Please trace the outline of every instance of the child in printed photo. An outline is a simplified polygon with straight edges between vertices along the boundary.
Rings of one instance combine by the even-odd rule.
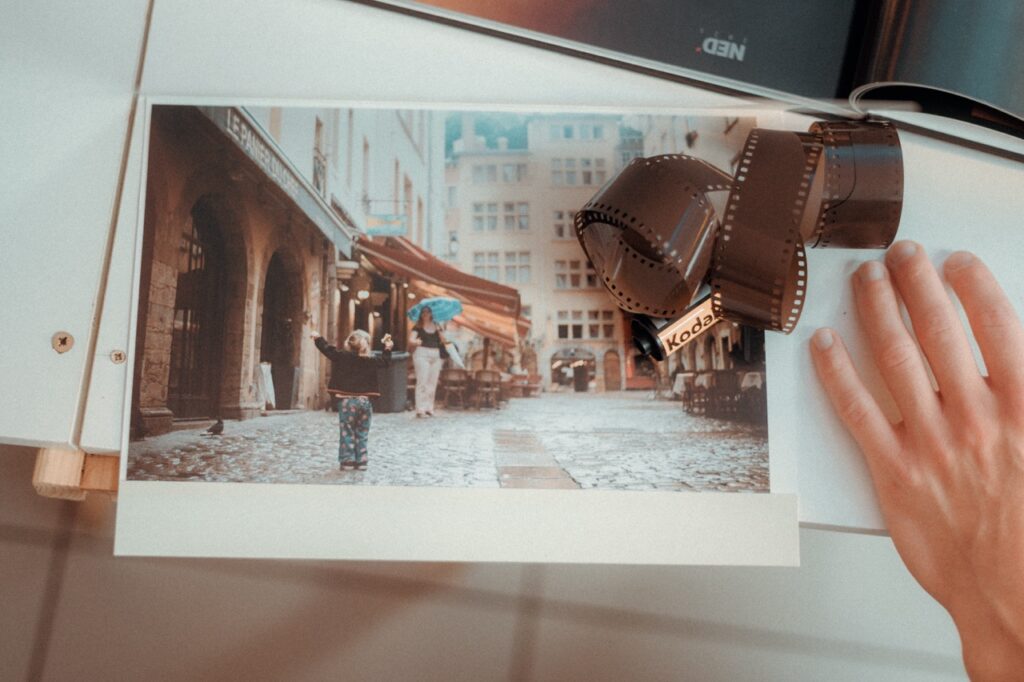
[[[342,348],[331,346],[317,331],[310,334],[318,350],[330,360],[332,365],[328,391],[335,400],[339,417],[339,465],[341,469],[365,469],[368,461],[368,442],[372,413],[371,397],[380,395],[376,369],[390,364],[393,342],[390,333],[382,338],[383,352],[378,358],[371,355],[371,337],[365,330],[356,330],[349,335]]]

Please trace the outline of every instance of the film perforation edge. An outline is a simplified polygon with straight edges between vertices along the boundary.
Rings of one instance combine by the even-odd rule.
[[[805,249],[819,247],[883,248],[893,241],[902,209],[902,159],[897,130],[886,122],[817,122],[805,133],[753,129],[738,156],[738,166],[732,179],[706,162],[684,154],[670,154],[643,160],[640,166],[664,174],[687,172],[697,181],[683,192],[677,185],[671,194],[683,198],[682,214],[700,219],[687,221],[685,227],[708,232],[701,248],[707,248],[708,261],[704,280],[711,286],[710,306],[718,317],[788,333],[797,325],[810,288]],[[608,187],[618,182],[618,177],[595,196],[575,218],[576,233],[592,263],[597,264],[586,242],[587,229],[594,222],[604,222],[626,232],[632,230],[639,244],[645,244],[660,261],[647,260],[624,240],[616,246],[622,259],[647,265],[647,273],[667,277],[673,274],[687,282],[682,291],[693,293],[698,285],[684,268],[700,261],[698,255],[679,249],[662,220],[644,218],[629,194],[612,199],[599,199]],[[648,293],[674,291],[664,283],[651,288],[651,277],[628,283],[615,279],[605,267],[601,280],[625,309],[660,316],[676,314],[686,303],[674,310],[652,304]],[[784,171],[772,176],[770,161],[780,145],[792,147],[792,135],[799,139],[802,159],[792,155]],[[716,216],[704,192],[729,190],[723,217]],[[773,206],[767,219],[754,214],[765,195],[782,197],[781,203]],[[857,155],[871,156],[872,164],[858,176]],[[667,177],[649,178],[660,189],[664,189]],[[625,175],[638,159],[620,173]]]

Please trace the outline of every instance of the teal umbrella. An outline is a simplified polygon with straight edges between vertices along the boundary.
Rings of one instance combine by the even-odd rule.
[[[435,297],[425,299],[421,301],[408,310],[407,315],[412,321],[417,322],[424,307],[430,308],[433,316],[433,320],[438,323],[450,321],[462,312],[462,304],[457,299],[442,297]]]

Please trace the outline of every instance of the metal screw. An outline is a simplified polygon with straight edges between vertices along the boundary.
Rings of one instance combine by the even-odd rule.
[[[126,360],[126,353],[121,350],[115,350],[111,352],[110,357],[111,361],[116,364],[123,364]]]
[[[68,352],[74,346],[74,338],[69,332],[59,331],[54,334],[51,339],[51,344],[53,348],[57,353],[62,354]]]

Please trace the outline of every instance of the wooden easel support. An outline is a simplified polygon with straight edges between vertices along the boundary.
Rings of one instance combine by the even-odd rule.
[[[53,448],[46,448],[38,451],[33,477],[33,485],[40,496],[79,501],[84,500],[87,494],[91,492],[114,494],[118,490],[119,468],[119,457],[111,456],[91,455],[79,450],[69,450]]]

